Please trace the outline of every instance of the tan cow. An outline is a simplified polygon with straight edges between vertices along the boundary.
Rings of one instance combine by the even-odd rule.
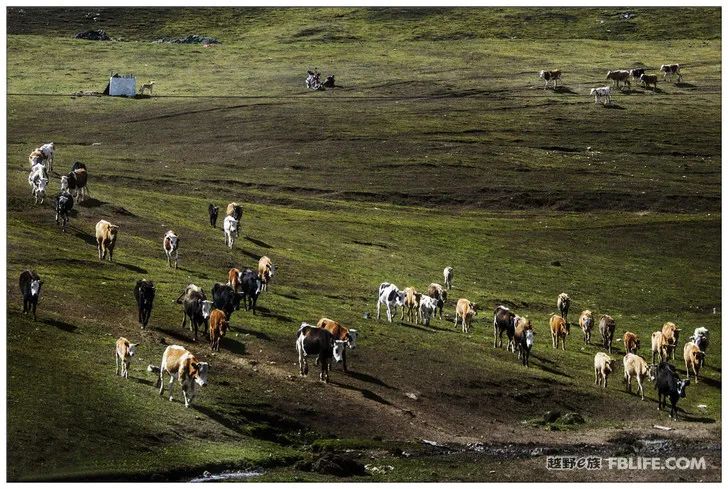
[[[405,310],[407,314],[407,319],[410,323],[419,324],[419,305],[422,294],[418,293],[413,287],[408,287],[404,289],[405,296],[404,305],[402,308],[401,320],[404,320]]]
[[[457,303],[455,314],[455,326],[457,329],[458,322],[458,318],[461,318],[462,326],[462,333],[469,333],[470,326],[473,317],[477,315],[478,305],[464,298],[460,298]]]
[[[640,347],[640,341],[638,335],[634,333],[628,331],[623,334],[623,342],[625,350],[625,353],[635,353]]]
[[[620,81],[627,86],[631,86],[629,79],[630,73],[628,70],[617,70],[615,71],[608,71],[606,78],[608,80],[612,80],[618,89]]]
[[[174,381],[177,380],[181,385],[182,390],[185,403],[185,408],[189,406],[195,395],[196,384],[202,387],[207,386],[207,376],[209,368],[209,364],[205,362],[199,362],[195,356],[183,347],[178,345],[170,345],[165,349],[159,371],[160,376],[158,380],[159,388],[159,394],[163,396],[164,390],[163,376],[166,371],[170,377],[169,390],[169,401],[173,400],[173,393]]]
[[[661,331],[652,332],[651,341],[652,364],[656,364],[656,357],[659,356],[660,362],[667,360],[667,341]]]
[[[128,378],[128,371],[131,359],[135,354],[135,349],[138,344],[132,344],[125,337],[120,337],[116,342],[115,354],[116,368],[116,375],[119,375],[125,378]]]
[[[231,268],[228,272],[228,280],[227,285],[232,286],[235,292],[240,292],[242,287],[241,280],[242,275],[239,269],[235,268]]]
[[[550,327],[552,339],[552,345],[554,349],[558,349],[559,340],[561,340],[562,350],[565,350],[565,346],[566,336],[570,334],[570,329],[569,325],[564,318],[559,315],[555,314],[550,317]]]
[[[655,376],[655,370],[654,366],[648,366],[647,362],[641,357],[632,353],[628,353],[623,357],[624,376],[627,386],[627,391],[631,393],[632,378],[636,378],[638,385],[638,392],[640,395],[642,400],[644,400],[643,382],[646,377],[650,380],[654,380]]]
[[[696,344],[692,342],[687,342],[684,347],[684,359],[688,381],[690,376],[691,369],[695,378],[695,382],[698,383],[698,375],[705,355]]]
[[[591,338],[591,333],[593,326],[593,313],[589,310],[583,310],[579,318],[579,324],[582,331],[583,331],[585,344],[590,344]]]
[[[105,220],[101,220],[96,224],[95,231],[99,260],[103,260],[106,256],[107,252],[109,261],[113,261],[113,252],[119,227],[118,225],[113,225]]]
[[[266,256],[264,256],[259,259],[258,268],[258,275],[260,279],[262,284],[261,291],[267,290],[268,283],[270,282],[275,272],[275,268],[271,260]]]
[[[681,330],[672,322],[666,322],[662,328],[662,332],[664,337],[667,342],[667,352],[673,361],[675,358],[675,350],[678,344],[679,338],[679,334]]]
[[[219,351],[220,347],[220,340],[226,333],[229,328],[229,323],[224,312],[219,309],[213,309],[210,314],[209,321],[209,332],[212,351]]]
[[[358,334],[357,330],[345,327],[338,322],[324,317],[319,320],[317,324],[317,328],[322,328],[328,331],[333,337],[334,341],[344,341],[347,348],[352,349],[356,348],[356,342]],[[348,369],[346,361],[346,348],[342,350],[341,358],[342,358],[344,372],[348,372]]]
[[[607,387],[608,377],[616,368],[616,361],[610,358],[609,355],[603,352],[597,352],[594,358],[595,385],[603,386],[605,388]]]

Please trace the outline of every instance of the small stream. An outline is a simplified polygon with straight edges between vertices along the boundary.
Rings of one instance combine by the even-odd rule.
[[[226,471],[218,473],[205,472],[201,477],[192,478],[189,482],[218,482],[222,481],[233,482],[240,481],[238,482],[247,481],[252,478],[260,476],[264,473],[262,470],[240,470]]]

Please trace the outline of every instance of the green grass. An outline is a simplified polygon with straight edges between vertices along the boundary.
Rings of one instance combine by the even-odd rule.
[[[372,463],[397,465],[391,474],[355,478],[363,481],[512,480],[524,472],[545,481],[559,476],[530,469],[526,460],[507,467],[476,454],[439,456],[418,451],[410,458],[393,455],[392,447],[413,448],[422,438],[458,442],[558,444],[587,437],[608,444],[606,432],[652,436],[651,425],[671,423],[656,408],[654,387],[646,386],[647,402],[625,392],[619,369],[606,391],[593,387],[594,345],[584,346],[575,327],[564,351],[551,349],[548,320],[560,291],[572,296],[572,322],[583,308],[615,317],[619,339],[627,329],[642,337],[642,354],[649,357],[649,335],[667,321],[677,322],[686,338],[697,326],[709,327],[712,345],[699,384],[689,386],[675,437],[697,432],[718,441],[721,427],[720,282],[720,22],[717,9],[630,9],[637,17],[619,21],[619,9],[418,9],[296,9],[280,10],[105,9],[95,25],[120,40],[102,44],[73,40],[71,34],[89,26],[85,10],[60,9],[42,31],[11,8],[8,41],[7,251],[8,309],[8,480],[175,480],[229,468],[266,467],[262,480],[335,480],[291,468],[294,461],[328,450],[358,454]],[[237,311],[219,354],[180,329],[181,309],[174,301],[188,282],[209,289],[233,267],[253,267],[261,254],[271,257],[279,271],[257,314]],[[88,163],[93,201],[76,207],[67,234],[56,228],[50,203],[32,207],[27,184],[27,155],[39,142],[57,142],[56,167],[65,172],[76,159]],[[359,347],[349,354],[352,376],[335,367],[330,386],[299,377],[292,336],[300,323],[329,316],[360,331]],[[423,290],[448,265],[455,267],[455,287],[446,306],[447,321],[434,320],[429,328],[375,321],[375,292],[383,280]],[[158,363],[166,344],[183,344],[211,364],[210,382],[189,410],[158,395],[145,366]],[[616,110],[593,105],[588,89],[603,84],[607,69],[684,62],[685,84],[660,83],[656,94],[639,88],[615,96]],[[530,369],[521,368],[512,354],[492,348],[491,310],[503,302],[532,319],[538,334]],[[109,72],[134,72],[141,80],[156,79],[155,97],[135,100],[69,96],[80,90],[102,90]],[[209,228],[206,211],[209,201],[222,206],[233,199],[245,203],[241,237],[233,251],[223,247],[222,230]],[[20,314],[17,276],[30,267],[45,279],[37,322]],[[131,288],[142,276],[156,281],[157,296],[149,330],[139,330]],[[97,262],[93,226],[103,218],[121,226],[114,264]],[[142,342],[128,382],[113,376],[113,343],[119,335]],[[580,412],[588,422],[560,433],[527,423],[549,409]],[[470,335],[454,332],[451,315],[459,296],[483,305]],[[342,88],[327,92],[305,92],[301,74],[314,65],[335,74]],[[149,40],[193,33],[220,37],[224,44],[213,47],[155,44]],[[160,242],[167,228],[181,236],[180,269],[168,270]],[[566,90],[544,92],[536,74],[543,67],[561,67]],[[624,474],[603,473],[603,480],[619,480]]]

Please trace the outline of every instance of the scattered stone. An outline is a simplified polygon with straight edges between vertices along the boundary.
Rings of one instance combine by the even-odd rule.
[[[339,477],[347,477],[357,475],[366,475],[366,469],[362,464],[350,458],[330,453],[327,453],[311,464],[311,470],[318,473],[338,476]]]
[[[364,312],[363,315],[363,319],[370,319],[370,317],[371,317],[369,312]]]
[[[405,393],[405,396],[411,399],[416,400],[418,399],[417,395],[413,393]]]
[[[205,478],[210,478],[212,475],[212,473],[208,471],[204,471],[203,476]]]
[[[590,146],[589,146],[585,149],[588,151],[592,151],[592,147]]]
[[[183,38],[172,38],[166,37],[155,40],[154,43],[166,43],[189,44],[220,44],[220,41],[215,38],[206,36],[194,35],[189,35]]]
[[[385,474],[394,470],[394,467],[390,465],[379,466],[375,466],[372,464],[367,464],[364,466],[366,470],[373,474]]]
[[[80,39],[98,41],[110,41],[111,39],[105,31],[101,30],[88,30],[90,31],[80,32],[75,35],[75,39]]]
[[[585,423],[585,419],[579,413],[571,412],[564,415],[561,419],[562,423],[568,425],[577,424],[581,424]]]
[[[668,431],[673,430],[673,428],[659,425],[653,425],[653,427],[661,430]]]
[[[552,261],[551,264],[553,266],[560,267],[561,265],[560,261],[556,260],[554,261]]]
[[[555,411],[548,411],[545,413],[543,418],[545,423],[552,423],[556,421],[561,415],[560,411],[559,411],[553,410]]]

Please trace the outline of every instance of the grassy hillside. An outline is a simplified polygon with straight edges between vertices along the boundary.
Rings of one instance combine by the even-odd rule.
[[[620,9],[93,9],[8,9],[7,279],[8,283],[8,479],[13,480],[178,480],[231,468],[263,468],[262,480],[342,480],[293,466],[332,451],[394,471],[349,478],[360,481],[572,480],[594,475],[545,472],[545,453],[621,453],[645,439],[667,439],[662,455],[684,456],[686,439],[698,433],[706,442],[692,452],[709,460],[709,471],[680,473],[688,480],[719,480],[721,413],[720,296],[720,21],[717,9],[629,9],[634,18],[619,20]],[[585,308],[615,317],[619,338],[627,330],[638,333],[649,358],[649,335],[668,319],[681,326],[684,338],[698,325],[710,328],[712,346],[699,383],[689,387],[679,422],[657,412],[654,387],[646,386],[647,401],[625,391],[620,367],[606,390],[594,388],[592,364],[597,345],[584,345],[575,326],[564,351],[551,349],[548,319],[562,290],[573,297],[572,320]],[[219,354],[180,328],[181,310],[173,301],[189,282],[209,289],[233,267],[253,267],[262,254],[271,257],[279,272],[259,301],[260,313],[236,312]],[[27,182],[27,155],[39,143],[52,140],[58,145],[56,167],[65,173],[76,159],[88,164],[92,199],[75,207],[68,233],[56,229],[50,202],[33,207]],[[329,316],[360,331],[359,347],[350,353],[350,375],[335,367],[329,385],[298,376],[293,336],[300,322]],[[424,289],[449,264],[456,270],[445,319],[425,326],[375,321],[376,288],[383,281]],[[183,344],[211,365],[210,382],[189,409],[158,396],[145,366],[158,363],[167,344]],[[655,92],[638,87],[615,96],[613,109],[593,105],[588,88],[604,84],[606,70],[644,65],[655,72],[662,62],[681,62],[685,79],[682,84],[660,83]],[[512,354],[492,348],[492,308],[503,303],[532,318],[538,335],[530,369],[521,368]],[[154,97],[135,100],[71,95],[79,91],[102,90],[112,70],[156,80]],[[241,238],[232,251],[224,247],[222,231],[208,226],[207,203],[222,205],[233,200],[244,202]],[[30,267],[45,279],[37,323],[21,314],[17,276]],[[156,281],[157,295],[149,329],[139,330],[132,293],[133,283],[143,277]],[[99,263],[92,230],[102,217],[121,226],[114,263]],[[128,381],[113,376],[113,343],[119,335],[142,342]],[[468,336],[453,329],[452,314],[458,297],[467,297],[484,306]],[[326,92],[306,92],[302,74],[314,66],[335,74],[342,87]],[[181,238],[180,269],[168,270],[161,247],[162,234],[173,228]],[[224,43],[211,47],[150,43],[159,36],[216,35]],[[538,423],[546,410],[580,413],[587,422],[577,426]],[[536,73],[546,66],[564,70],[564,88],[544,91]],[[105,43],[72,40],[75,31],[103,27],[117,40]],[[675,480],[675,472],[643,472],[640,480]],[[626,480],[628,474],[605,470],[595,474],[599,480]],[[48,20],[38,25],[22,21],[36,12]],[[425,439],[449,445],[449,451],[421,443]],[[60,174],[54,174],[49,193],[58,192]],[[670,424],[672,432],[655,431],[653,424]],[[615,341],[616,357],[621,364],[622,345]]]

